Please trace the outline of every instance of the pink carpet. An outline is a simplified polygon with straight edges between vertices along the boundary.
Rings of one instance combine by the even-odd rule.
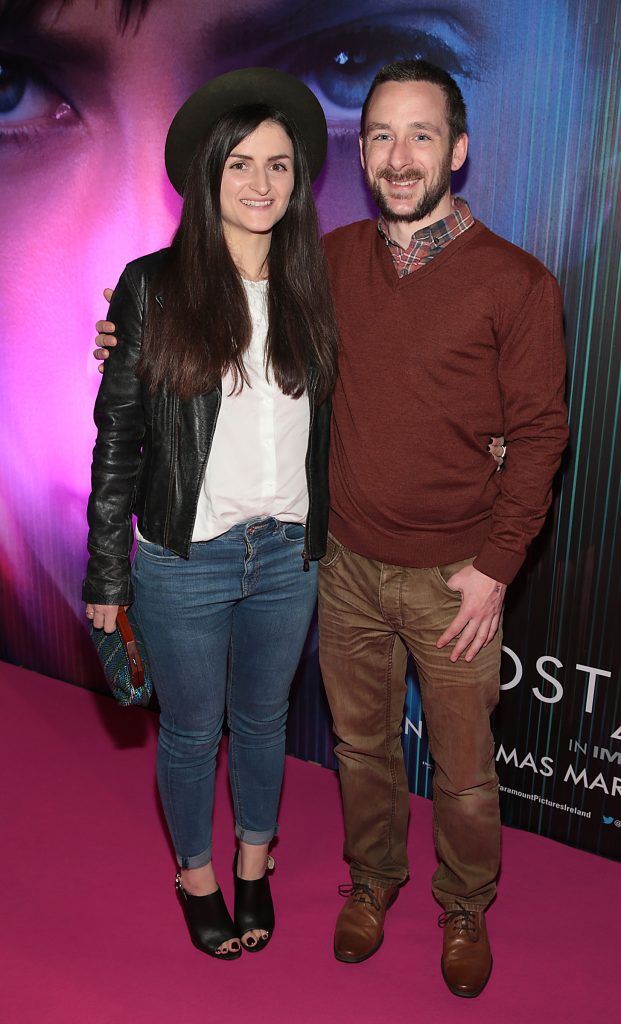
[[[341,857],[342,833],[337,777],[328,770],[289,758],[272,887],[277,909],[277,931],[266,952],[231,963],[216,963],[191,947],[173,891],[174,869],[155,794],[153,767],[156,719],[151,713],[117,708],[111,700],[7,665],[0,667],[3,803],[3,892],[0,922],[0,1021],[5,1024],[206,1024],[217,1022],[381,1024],[402,1022],[501,1024],[593,1024],[619,1018],[618,930],[621,906],[619,865],[526,833],[505,829],[501,895],[488,917],[495,958],[492,980],[478,1001],[457,1000],[445,988],[439,972],[441,935],[428,881],[434,868],[430,802],[413,797],[410,839],[412,878],[389,915],[385,943],[373,960],[352,967],[334,961],[331,945],[332,924],[341,904],[336,885],[348,879]],[[226,898],[231,895],[232,817],[224,773],[220,769],[215,824],[215,859]]]

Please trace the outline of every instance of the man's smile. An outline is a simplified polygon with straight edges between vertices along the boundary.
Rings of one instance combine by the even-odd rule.
[[[391,181],[387,178],[389,184],[391,188],[398,189],[410,189],[416,185],[420,179],[416,178],[408,181]]]

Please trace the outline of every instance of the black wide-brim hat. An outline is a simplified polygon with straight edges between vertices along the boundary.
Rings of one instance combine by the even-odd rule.
[[[316,178],[324,163],[327,147],[327,126],[323,109],[314,94],[303,82],[291,75],[274,69],[258,67],[235,70],[212,79],[192,94],[176,114],[168,131],[165,149],[165,163],[168,176],[175,190],[182,195],[189,166],[201,141],[213,123],[221,116],[238,107],[253,104],[266,104],[282,112],[295,126],[304,146],[311,180]]]

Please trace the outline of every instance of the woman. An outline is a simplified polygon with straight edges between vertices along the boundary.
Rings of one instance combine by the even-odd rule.
[[[327,134],[324,113],[310,90],[291,76],[267,69],[246,69],[215,78],[191,97],[173,119],[166,145],[166,171],[184,200],[180,225],[170,248],[129,263],[116,287],[110,313],[122,342],[108,361],[95,409],[97,432],[89,507],[89,561],[83,594],[94,628],[113,629],[119,605],[129,604],[148,648],[161,709],[157,782],[180,868],[176,884],[193,942],[206,953],[228,960],[265,947],[273,932],[274,918],[267,873],[269,844],[277,830],[276,815],[282,779],[288,693],[316,600],[316,561],[325,553],[330,395],[336,371],[336,330],[310,185],[325,157]],[[211,824],[216,756],[226,708],[229,728],[229,770],[239,844],[234,860],[235,909],[231,920],[211,863]],[[130,572],[131,512],[137,515],[138,550]]]

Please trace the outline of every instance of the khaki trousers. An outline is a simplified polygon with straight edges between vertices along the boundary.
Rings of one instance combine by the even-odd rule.
[[[408,877],[406,842],[409,808],[409,790],[401,744],[407,651],[412,652],[418,671],[424,713],[435,767],[433,791],[435,841],[439,864],[431,883],[435,898],[447,909],[455,909],[457,902],[468,909],[483,909],[494,899],[500,856],[500,829],[498,789],[490,715],[498,701],[501,632],[470,662],[449,662],[453,642],[440,651],[434,644],[460,608],[460,595],[447,588],[446,579],[473,559],[430,569],[399,567],[367,559],[347,550],[331,536],[319,575],[319,624],[321,669],[333,719],[345,818],[345,852],[354,882],[368,882],[387,887]]]

